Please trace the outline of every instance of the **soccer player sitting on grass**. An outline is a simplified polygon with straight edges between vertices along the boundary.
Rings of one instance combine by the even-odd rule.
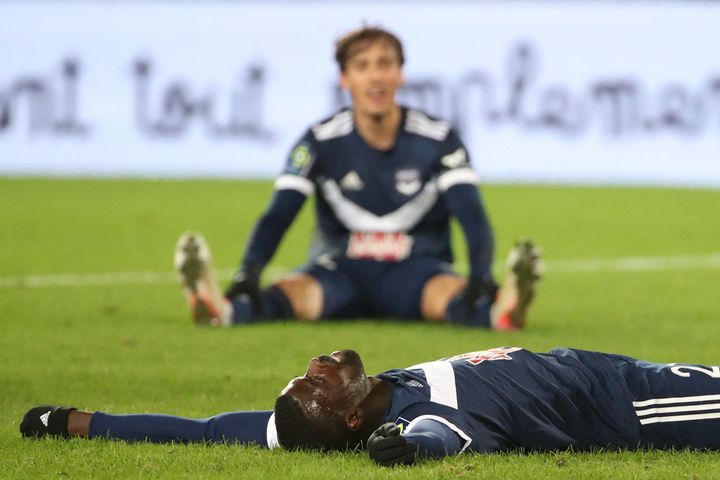
[[[276,400],[274,411],[232,412],[201,420],[161,415],[115,415],[85,412],[65,407],[41,406],[28,410],[19,429],[27,437],[55,436],[120,439],[159,442],[220,442],[252,444],[290,449],[349,450],[365,447],[373,460],[382,465],[411,464],[422,458],[437,458],[464,452],[545,451],[572,448],[580,451],[595,448],[624,449],[720,449],[720,367],[688,364],[656,364],[620,355],[561,348],[542,355],[519,348],[494,348],[366,377],[359,354],[349,349],[313,358],[303,376],[292,379]]]
[[[404,49],[396,36],[380,28],[363,28],[340,39],[335,47],[341,86],[350,93],[353,106],[311,126],[291,151],[284,172],[276,179],[273,199],[249,239],[241,265],[223,299],[208,270],[209,255],[206,241],[196,233],[181,236],[175,259],[195,321],[215,325],[243,324],[260,320],[287,318],[314,320],[325,318],[372,317],[417,318],[508,330],[524,327],[527,309],[540,274],[538,252],[529,241],[518,245],[511,253],[509,285],[505,299],[495,304],[497,289],[491,270],[494,248],[491,227],[477,189],[477,178],[470,164],[468,154],[456,131],[446,122],[398,104],[394,96],[403,83]],[[308,196],[315,194],[316,229],[309,263],[265,289],[260,289],[260,276]],[[468,244],[470,273],[467,281],[451,270],[450,217],[458,219]]]

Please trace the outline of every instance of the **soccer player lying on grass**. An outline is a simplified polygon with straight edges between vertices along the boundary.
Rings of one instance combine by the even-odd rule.
[[[284,170],[276,180],[274,196],[249,239],[239,271],[225,293],[229,302],[204,278],[210,274],[198,253],[208,247],[196,233],[181,236],[175,263],[181,274],[193,316],[199,324],[226,325],[282,318],[313,320],[324,318],[369,317],[417,318],[508,330],[523,327],[529,298],[518,305],[502,301],[492,308],[497,289],[491,270],[495,244],[490,224],[477,188],[477,178],[459,134],[446,122],[398,104],[394,95],[403,83],[404,52],[398,37],[380,28],[365,28],[348,34],[336,43],[336,59],[340,72],[340,85],[350,93],[353,106],[311,126],[291,151]],[[315,195],[316,230],[308,264],[261,290],[260,276],[308,196]],[[533,267],[538,253],[531,244],[524,244],[513,252],[515,276],[504,281],[530,284],[520,290],[531,295],[538,270]],[[450,217],[458,219],[467,243],[470,269],[467,281],[451,270]]]
[[[367,449],[372,460],[385,465],[410,464],[427,457],[435,458],[467,452],[542,451],[572,448],[579,450],[595,448],[628,449],[720,448],[720,367],[684,364],[656,364],[620,355],[561,348],[542,355],[518,348],[494,348],[366,377],[359,354],[349,349],[311,359],[305,375],[292,379],[276,400],[274,411],[232,412],[201,420],[159,415],[112,415],[100,412],[83,412],[66,407],[37,406],[26,413],[19,430],[28,437],[51,435],[164,442],[231,442],[292,449],[338,450]]]

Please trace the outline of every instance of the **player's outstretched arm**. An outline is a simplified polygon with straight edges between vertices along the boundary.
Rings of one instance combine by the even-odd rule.
[[[103,438],[128,441],[147,441],[155,443],[179,442],[186,443],[201,442],[251,444],[272,448],[278,446],[272,411],[242,411],[225,413],[204,419],[193,419],[160,414],[115,415],[102,412],[92,412],[80,411],[70,407],[60,407],[48,405],[42,405],[31,409],[25,415],[20,426],[20,431],[23,436],[33,438],[49,436],[65,438],[75,437],[88,438]]]

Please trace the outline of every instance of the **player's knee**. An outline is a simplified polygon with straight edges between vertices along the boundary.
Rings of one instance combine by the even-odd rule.
[[[323,308],[323,292],[321,284],[313,277],[307,274],[301,273],[294,273],[278,281],[275,285],[284,295],[287,299],[293,315],[295,318],[303,320],[316,320],[320,318]]]
[[[446,312],[449,305],[453,298],[459,294],[465,285],[465,280],[456,275],[448,274],[440,274],[433,277],[428,280],[423,288],[421,299],[421,313],[425,319],[433,321],[442,321],[446,320]]]

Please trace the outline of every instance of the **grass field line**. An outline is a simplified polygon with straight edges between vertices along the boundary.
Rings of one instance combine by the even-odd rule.
[[[692,255],[653,257],[630,257],[562,260],[546,260],[546,272],[551,273],[619,272],[630,271],[658,271],[692,269],[720,269],[720,253],[704,255]],[[176,274],[169,272],[107,272],[109,273],[61,274],[42,274],[19,276],[0,276],[0,288],[32,288],[65,286],[69,287],[86,286],[106,286],[122,284],[152,284],[173,283],[178,281]],[[288,271],[290,268],[272,267],[267,272],[269,278],[276,278]],[[218,278],[229,278],[234,270],[224,269],[216,272]]]

